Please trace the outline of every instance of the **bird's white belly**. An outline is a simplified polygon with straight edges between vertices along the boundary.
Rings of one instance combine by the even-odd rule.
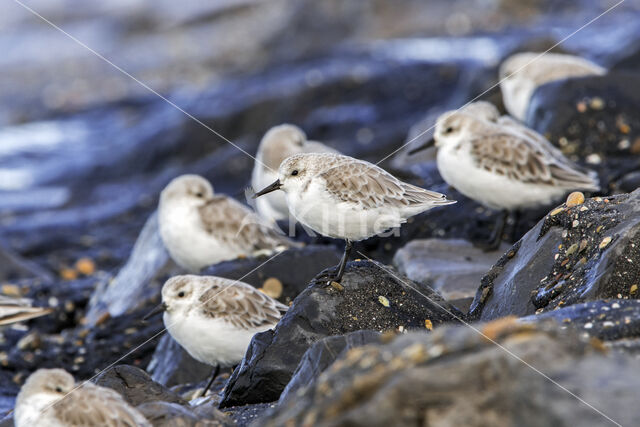
[[[160,209],[159,214],[159,228],[162,239],[172,259],[182,267],[192,272],[198,272],[203,268],[227,260],[234,259],[243,254],[236,247],[220,242],[203,229],[198,227],[199,219],[197,210],[188,208],[175,207],[170,209]]]
[[[512,210],[548,204],[563,195],[567,190],[547,185],[518,182],[502,175],[498,175],[477,167],[469,155],[451,153],[445,149],[440,149],[437,158],[439,171],[445,181],[466,196],[492,209],[503,209]]]
[[[287,195],[290,210],[294,217],[304,225],[325,236],[356,241],[362,240],[404,223],[411,214],[405,215],[394,207],[385,207],[373,209],[364,209],[355,204],[336,200],[325,190],[323,184],[314,181],[304,193]]]
[[[289,214],[286,198],[284,192],[280,191],[274,191],[256,199],[256,208],[259,214],[265,218],[272,220],[277,220],[286,219]],[[259,191],[274,182],[278,179],[278,174],[270,171],[258,171],[252,179],[252,186],[255,191]]]
[[[255,333],[270,329],[273,325],[269,325],[249,331],[234,327],[219,319],[206,319],[193,312],[187,316],[173,316],[165,311],[164,318],[164,323],[172,337],[193,357],[199,361],[213,366],[218,365],[223,367],[236,365],[241,361],[252,338]]]

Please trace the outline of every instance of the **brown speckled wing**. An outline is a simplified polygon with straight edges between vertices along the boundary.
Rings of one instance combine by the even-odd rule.
[[[255,213],[240,203],[226,196],[214,196],[207,204],[200,208],[200,215],[203,226],[207,232],[217,239],[231,246],[237,246],[248,254],[261,249],[274,249],[279,246],[293,246],[297,244],[279,233],[268,225]]]
[[[271,298],[255,288],[245,283],[229,280],[220,280],[204,292],[199,299],[205,314],[214,318],[221,318],[238,328],[248,330],[263,326],[277,323],[281,317],[281,313],[286,311],[288,307]]]
[[[525,183],[555,185],[588,189],[597,189],[597,183],[589,176],[581,172],[542,136],[530,130],[514,124],[512,132],[498,133],[482,136],[471,140],[471,155],[478,166],[490,172],[500,175]]]
[[[391,206],[400,208],[404,207],[427,204],[437,205],[450,203],[443,194],[427,190],[402,182],[384,170],[369,163],[352,161],[347,164],[340,164],[321,173],[320,176],[325,179],[327,191],[338,200],[356,204],[366,209],[372,209],[384,206]]]
[[[110,389],[88,383],[72,392],[49,409],[54,411],[56,418],[60,420],[63,425],[74,426],[94,426],[151,427],[151,425],[141,413],[131,406],[116,392]]]

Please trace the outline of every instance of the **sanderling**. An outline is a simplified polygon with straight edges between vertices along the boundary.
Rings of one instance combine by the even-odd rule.
[[[121,395],[111,389],[98,386],[88,382],[75,389],[76,385],[72,375],[61,369],[40,369],[29,376],[17,397],[14,419],[16,427],[39,426],[63,427],[68,426],[138,426],[151,427],[151,423],[136,409],[128,404]]]
[[[437,121],[433,140],[414,151],[420,150],[435,143],[437,150],[437,165],[440,173],[445,181],[466,196],[490,208],[503,211],[502,221],[496,228],[496,234],[487,248],[495,248],[499,243],[508,211],[548,204],[572,190],[598,191],[599,186],[596,178],[580,171],[577,166],[564,157],[562,153],[541,135],[508,116],[503,116],[495,119],[495,114],[490,113],[490,104],[484,102],[482,108],[471,108],[474,114],[470,114],[468,109],[472,104],[459,110],[445,113]],[[477,113],[484,110],[484,114]]]
[[[606,69],[583,58],[572,55],[552,53],[541,54],[532,52],[524,52],[512,55],[501,64],[499,72],[500,86],[505,107],[510,114],[521,121],[525,120],[530,99],[536,88],[544,84],[552,81],[574,77],[579,77],[591,75],[602,75],[606,73]]]
[[[197,175],[184,175],[173,179],[161,193],[158,211],[159,230],[163,241],[172,258],[182,267],[192,272],[197,272],[204,267],[226,260],[234,259],[240,256],[249,256],[259,251],[275,251],[295,244],[265,223],[261,218],[247,207],[229,197],[222,195],[214,195],[213,188],[207,180]]]
[[[288,307],[246,283],[213,276],[182,275],[170,278],[162,287],[162,304],[144,318],[163,312],[163,321],[171,336],[194,358],[201,362],[215,367],[212,377],[202,393],[203,397],[218,374],[220,367],[233,367],[241,361],[254,334],[273,328],[279,320]]]
[[[330,152],[337,153],[337,151],[319,142],[307,140],[306,134],[298,127],[290,124],[283,124],[272,128],[265,134],[260,143],[257,153],[251,181],[253,188],[262,188],[270,184],[278,178],[277,171],[282,161],[292,155],[300,153],[312,153]],[[275,221],[288,218],[289,213],[284,194],[280,193],[273,193],[256,200],[256,210],[264,218]]]
[[[455,203],[442,194],[424,189],[401,181],[376,165],[344,155],[334,154],[309,153],[295,155],[286,159],[280,166],[277,180],[259,192],[254,197],[260,196],[279,189],[285,192],[289,211],[300,223],[328,237],[346,239],[345,251],[333,281],[340,282],[352,247],[352,242],[362,240],[400,225],[410,217],[437,206]]]
[[[25,298],[18,298],[0,295],[0,326],[6,325],[50,314],[53,310],[52,308],[44,307],[33,307],[31,299]]]

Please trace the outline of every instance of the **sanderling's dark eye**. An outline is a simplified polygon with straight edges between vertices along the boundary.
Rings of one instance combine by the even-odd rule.
[[[204,194],[202,192],[198,192],[194,195],[199,198],[205,197],[204,196]]]
[[[182,291],[178,293],[178,297],[182,298],[183,297],[185,296],[185,292],[183,291]]]
[[[61,387],[59,387],[59,386],[55,388],[55,391],[59,393],[63,393],[61,392],[63,391]]]
[[[291,173],[292,176],[294,176],[298,175],[299,171],[298,173],[298,170],[293,170]]]
[[[454,129],[452,127],[448,127],[445,131],[446,134],[448,134],[452,132],[453,132]]]

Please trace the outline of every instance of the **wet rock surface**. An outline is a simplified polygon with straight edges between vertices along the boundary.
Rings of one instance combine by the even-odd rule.
[[[304,393],[279,405],[262,425],[368,425],[383,426],[392,424],[445,426],[450,425],[484,426],[488,424],[534,426],[545,425],[570,426],[574,425],[599,426],[609,422],[608,417],[622,424],[633,423],[634,416],[629,408],[638,397],[638,378],[632,373],[640,367],[640,361],[604,353],[602,347],[580,340],[574,331],[560,331],[555,324],[520,325],[513,318],[478,326],[484,335],[500,343],[504,348],[497,347],[477,332],[465,327],[443,327],[430,334],[417,332],[398,337],[390,343],[365,346],[350,350],[337,361]],[[600,415],[572,395],[533,370],[532,365],[606,414]],[[517,357],[527,360],[530,366],[523,364]]]
[[[527,119],[527,123],[555,144],[571,159],[582,162],[592,169],[598,172],[604,192],[617,191],[629,192],[635,190],[637,181],[630,179],[628,175],[638,171],[638,160],[640,153],[640,121],[636,113],[640,105],[640,78],[637,73],[613,71],[604,76],[590,77],[553,82],[542,86],[533,94]]]
[[[487,252],[473,246],[469,241],[461,239],[416,239],[397,251],[394,257],[394,264],[400,273],[414,281],[430,285],[449,301],[474,299],[481,278],[501,255],[509,249],[509,244],[504,244],[496,251]]]
[[[640,301],[634,300],[611,299],[609,300],[600,300],[577,304],[536,315],[527,316],[520,319],[525,322],[536,322],[546,319],[553,319],[564,326],[577,329],[584,337],[594,337],[606,341],[608,345],[615,345],[615,341],[630,339],[638,339],[640,335]]]
[[[332,245],[310,245],[299,249],[297,248],[287,250],[280,253],[262,257],[223,262],[205,269],[200,274],[219,276],[248,283],[257,288],[269,287],[268,280],[276,279],[279,285],[275,285],[271,296],[286,304],[290,302],[307,287],[308,283],[319,273],[329,267],[337,265],[343,253]],[[280,293],[275,291],[281,289]]]
[[[484,277],[472,306],[472,315],[484,320],[510,315],[520,316],[549,311],[553,309],[578,303],[606,298],[638,298],[637,270],[640,260],[638,234],[638,210],[640,206],[640,190],[631,193],[613,196],[592,198],[577,206],[569,207],[564,204],[553,210],[515,246]]]
[[[344,352],[350,349],[381,341],[381,334],[374,331],[360,330],[349,334],[326,337],[315,343],[306,351],[291,379],[282,393],[279,399],[280,403],[293,398],[308,386]]]
[[[134,406],[137,406],[147,402],[161,401],[172,403],[177,403],[183,405],[187,403],[184,399],[162,385],[152,380],[150,376],[144,371],[139,368],[127,365],[118,365],[107,370],[100,374],[94,381],[98,385],[113,389],[123,396],[127,402]]]
[[[431,329],[445,322],[457,321],[452,314],[463,316],[429,287],[412,282],[385,266],[368,261],[350,262],[339,289],[327,285],[321,274],[298,296],[289,310],[274,329],[255,335],[243,360],[230,379],[225,389],[221,407],[274,401],[278,399],[308,348],[315,342],[330,335],[338,335],[365,329],[377,331],[394,330]]]
[[[148,402],[137,407],[145,417],[152,423],[154,427],[204,427],[235,426],[234,422],[212,406],[210,405],[204,405],[193,408],[182,406],[176,403],[160,401]]]
[[[166,391],[168,401],[148,401],[139,407],[157,425],[260,425],[285,388],[305,397],[324,375],[333,373],[331,361],[347,349],[369,342],[359,330],[437,329],[451,318],[367,263],[351,263],[343,291],[307,283],[322,269],[337,264],[344,242],[298,236],[310,246],[284,253],[241,280],[270,291],[276,280],[283,286],[279,298],[287,304],[303,293],[282,326],[255,337],[243,364],[227,385],[228,373],[221,374],[207,399],[186,407],[168,397],[190,400],[211,369],[194,361],[168,337],[158,338],[163,326],[160,317],[145,325],[139,321],[157,302],[162,281],[179,271],[168,262],[152,222],[159,192],[170,179],[182,173],[200,173],[213,182],[215,190],[247,203],[243,189],[248,186],[253,160],[236,147],[253,154],[264,131],[286,121],[300,125],[310,137],[356,157],[378,163],[406,181],[445,193],[459,203],[414,217],[395,235],[356,243],[356,256],[390,264],[401,248],[413,248],[415,239],[456,238],[479,243],[490,237],[497,215],[445,186],[429,156],[415,160],[391,154],[412,138],[423,141],[438,112],[458,107],[495,84],[499,61],[514,50],[544,49],[556,43],[548,34],[570,33],[603,11],[591,1],[551,5],[504,1],[478,11],[477,4],[407,0],[391,7],[383,0],[353,2],[300,0],[204,2],[158,2],[151,8],[128,2],[74,6],[67,0],[54,3],[36,0],[28,4],[196,118],[197,122],[81,48],[16,5],[3,10],[3,77],[0,89],[0,292],[34,299],[34,304],[56,308],[52,315],[0,330],[0,411],[9,411],[21,383],[39,367],[63,367],[84,381],[116,361],[149,370],[153,379],[172,389],[168,392],[133,368],[116,367],[129,382],[108,376],[115,387]],[[483,280],[473,314],[483,318],[509,314],[526,315],[523,321],[536,323],[548,317],[628,353],[640,354],[636,329],[635,255],[631,210],[626,211],[624,195],[610,198],[611,208],[579,212],[580,227],[573,227],[575,209],[557,214],[542,237],[529,236],[507,251]],[[603,195],[639,187],[636,77],[617,71],[602,78],[569,81],[542,88],[535,94],[530,123],[573,159],[598,171],[604,183]],[[620,70],[633,70],[639,22],[636,11],[628,1],[560,46]],[[506,404],[496,412],[477,410],[489,423],[530,400],[525,387],[545,387],[527,377],[521,384],[503,383],[520,393],[494,395]],[[504,238],[515,243],[553,208],[541,207],[508,224]],[[238,279],[264,262],[260,258],[237,260],[210,267],[206,272]],[[449,391],[456,411],[465,416],[484,390],[470,396],[467,386]],[[446,303],[427,286],[409,282],[453,312],[453,295],[442,285]],[[616,392],[604,382],[576,387],[585,394]],[[225,408],[226,418],[215,410],[224,387],[225,405],[254,401],[269,402]],[[518,268],[516,288],[493,287]],[[576,278],[558,289],[554,278],[564,269]],[[604,232],[617,233],[603,250],[592,247]],[[539,420],[525,408],[509,425]],[[544,408],[532,405],[540,413],[572,412],[573,406]],[[468,374],[463,351],[450,368]],[[499,92],[495,88],[481,97],[500,106]],[[545,359],[551,368],[562,370],[569,362],[561,356],[558,363]],[[442,342],[455,347],[458,334],[447,333]],[[401,393],[412,406],[417,393],[409,388]],[[445,411],[442,419],[473,425]],[[589,236],[589,246],[581,251],[579,232]],[[343,376],[352,379],[364,372],[362,366]],[[458,253],[450,253],[454,266],[463,267]],[[592,368],[578,364],[571,378]],[[618,384],[619,372],[600,376]],[[555,272],[541,284],[537,272]],[[418,280],[418,273],[406,264],[408,277]],[[417,252],[411,265],[424,266]],[[577,242],[580,258],[568,251]],[[15,40],[24,41],[26,49],[16,48]],[[568,353],[580,363],[582,353]]]

